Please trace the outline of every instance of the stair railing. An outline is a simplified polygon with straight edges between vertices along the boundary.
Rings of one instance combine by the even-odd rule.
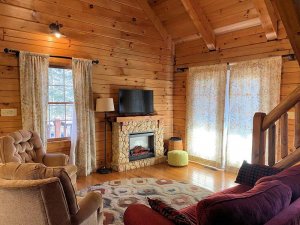
[[[253,130],[252,153],[252,163],[260,164],[265,165],[266,145],[266,138],[268,138],[268,166],[274,166],[280,168],[284,168],[289,167],[296,163],[300,161],[300,87],[298,87],[268,114],[262,113],[261,112],[255,113],[253,121]],[[294,144],[294,151],[289,154],[288,143],[288,112],[294,107],[295,114],[295,121]],[[279,144],[280,157],[276,161],[276,138],[277,136],[276,131],[280,130],[279,134],[280,134],[278,142]],[[280,129],[276,129],[277,124],[278,120]],[[268,132],[268,137],[265,136]]]

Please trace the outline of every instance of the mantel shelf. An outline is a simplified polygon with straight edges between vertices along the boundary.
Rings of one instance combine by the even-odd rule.
[[[155,115],[151,116],[137,116],[115,117],[114,122],[121,123],[135,121],[136,121],[153,120],[158,121],[163,119],[163,117],[159,115]]]

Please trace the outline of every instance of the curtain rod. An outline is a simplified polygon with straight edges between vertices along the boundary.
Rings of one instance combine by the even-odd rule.
[[[16,50],[12,50],[12,49],[5,48],[4,51],[6,53],[10,53],[15,54],[18,58],[20,51]],[[50,55],[50,57],[55,58],[68,59],[72,59],[72,57],[62,56]],[[92,60],[92,63],[95,64],[99,64],[99,60]]]
[[[296,55],[294,54],[289,54],[285,55],[282,55],[282,58],[285,58],[290,61],[296,60]],[[177,69],[176,67],[176,72],[184,72],[190,68],[188,67],[178,67]],[[236,62],[229,63],[228,61],[227,64],[229,66],[235,63]]]

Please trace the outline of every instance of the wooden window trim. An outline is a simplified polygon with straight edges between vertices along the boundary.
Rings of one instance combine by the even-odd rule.
[[[63,138],[48,138],[47,141],[49,143],[56,142],[71,141],[71,137],[65,137]]]

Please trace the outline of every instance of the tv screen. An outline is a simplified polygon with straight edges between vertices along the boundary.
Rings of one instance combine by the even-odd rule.
[[[145,115],[150,114],[154,112],[153,101],[153,91],[151,90],[128,89],[120,89],[119,92],[119,112],[120,114],[133,115]]]

